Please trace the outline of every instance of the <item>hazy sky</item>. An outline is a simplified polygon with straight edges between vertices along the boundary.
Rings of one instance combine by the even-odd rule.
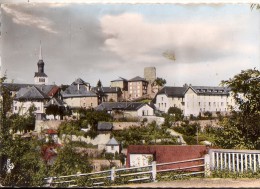
[[[49,84],[70,84],[77,78],[81,78],[95,87],[99,78],[104,86],[110,86],[110,81],[121,77],[128,79],[138,76],[144,77],[144,67],[156,67],[158,77],[165,78],[168,86],[181,86],[186,83],[194,85],[217,86],[221,80],[229,79],[243,70],[255,67],[260,70],[260,11],[250,9],[250,4],[223,4],[219,5],[207,4],[136,4],[64,3],[59,4],[37,3],[26,3],[22,4],[1,4],[1,54],[2,72],[6,72],[8,79],[18,83],[34,83],[34,74],[37,70],[37,64],[39,57],[39,48],[41,40],[43,59],[45,63],[45,72],[49,78]],[[168,58],[172,53],[175,55],[175,61]],[[169,56],[164,56],[165,51]]]

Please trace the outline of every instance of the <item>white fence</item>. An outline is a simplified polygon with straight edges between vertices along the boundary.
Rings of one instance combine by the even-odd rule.
[[[211,149],[209,150],[210,160],[210,169],[213,170],[225,170],[242,173],[247,171],[251,171],[255,172],[259,169],[260,165],[260,150],[240,150],[220,149]]]
[[[195,175],[202,174],[202,175],[206,174],[207,166],[208,168],[208,163],[204,162],[210,157],[206,154],[205,158],[200,158],[181,161],[162,163],[158,164],[154,161],[151,165],[138,167],[134,167],[117,169],[113,168],[110,170],[102,171],[91,173],[78,173],[74,175],[61,176],[57,177],[51,177],[45,178],[45,187],[57,187],[66,185],[69,187],[77,186],[77,179],[80,177],[85,177],[89,181],[91,186],[103,185],[107,182],[114,183],[119,179],[125,183],[125,184],[133,182],[156,182],[157,173],[170,172],[177,172],[179,177],[180,176]],[[167,165],[178,165],[177,168],[159,169],[160,166],[165,166]],[[186,163],[191,163],[194,162],[198,162],[193,165],[187,166],[182,166]],[[196,170],[190,171],[195,168]]]

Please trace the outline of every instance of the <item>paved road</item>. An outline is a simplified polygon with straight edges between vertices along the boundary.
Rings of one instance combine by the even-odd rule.
[[[112,188],[164,188],[260,188],[260,178],[258,179],[232,179],[212,178],[192,178],[194,179],[183,180],[169,181],[157,182],[153,183],[133,184],[119,186],[115,186]]]

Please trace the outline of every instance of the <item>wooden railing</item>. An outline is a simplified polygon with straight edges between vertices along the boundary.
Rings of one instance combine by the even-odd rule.
[[[79,185],[79,179],[83,178],[80,185],[91,186],[106,185],[110,185],[125,184],[135,182],[156,182],[157,173],[173,172],[177,172],[179,176],[191,175],[195,175],[199,174],[206,175],[207,164],[205,162],[206,158],[205,157],[201,158],[187,160],[181,161],[171,162],[156,164],[155,160],[151,165],[139,167],[121,168],[117,169],[113,168],[109,170],[96,172],[92,173],[79,173],[72,175],[45,178],[45,187],[61,187],[59,186],[67,187],[71,187],[75,186],[75,187]],[[162,166],[171,166],[175,165],[174,168],[162,169]],[[185,166],[185,164],[194,162],[198,162],[189,166]]]

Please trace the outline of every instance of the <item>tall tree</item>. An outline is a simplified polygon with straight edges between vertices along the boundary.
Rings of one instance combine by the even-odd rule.
[[[234,126],[233,130],[237,130],[237,136],[243,141],[244,147],[242,148],[255,149],[260,149],[260,114],[260,71],[255,69],[249,69],[247,70],[242,70],[241,73],[236,75],[228,80],[222,81],[223,85],[228,87],[231,89],[233,98],[234,98],[237,104],[237,111],[232,113],[232,117],[228,119],[224,119],[222,123],[222,132],[220,132],[218,137],[216,137],[216,142],[221,146],[225,148],[239,148],[235,141],[232,140],[232,137],[229,137],[230,128]],[[221,145],[221,140],[229,143],[228,147],[225,144]]]
[[[101,83],[100,78],[97,83],[97,87],[102,87],[102,81]]]

